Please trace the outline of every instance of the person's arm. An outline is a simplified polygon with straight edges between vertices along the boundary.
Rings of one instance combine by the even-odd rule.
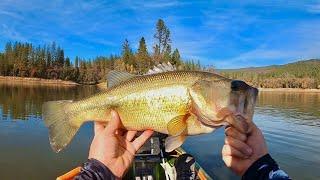
[[[103,124],[95,122],[94,131],[95,131],[95,135],[91,144],[89,154],[89,160],[85,163],[80,172],[74,179],[79,180],[95,180],[118,179],[124,176],[126,172],[131,165],[134,159],[135,154],[140,148],[152,135],[154,131],[148,130],[144,131],[139,137],[135,138],[137,131],[123,131],[121,121],[116,111],[112,111],[112,119],[105,128]]]
[[[284,171],[280,170],[277,164],[271,157],[268,153],[267,146],[262,133],[260,129],[256,125],[252,123],[251,127],[251,131],[249,134],[245,134],[235,128],[231,126],[226,127],[225,132],[226,136],[225,141],[225,145],[223,146],[222,153],[223,159],[227,167],[229,167],[232,171],[241,176],[243,180],[255,179],[260,180],[272,179],[285,180],[290,179],[288,175]]]
[[[266,154],[253,163],[246,171],[244,175],[242,177],[243,180],[250,180],[254,179],[259,180],[264,180],[268,179],[275,180],[288,180],[290,179],[288,175],[282,170],[279,167],[273,158],[268,154]]]
[[[76,180],[115,180],[116,178],[116,176],[101,162],[95,159],[90,159],[85,163],[84,164],[79,173],[76,177],[73,178]]]

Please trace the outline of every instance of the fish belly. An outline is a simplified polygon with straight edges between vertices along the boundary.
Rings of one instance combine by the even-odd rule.
[[[163,133],[168,134],[167,126],[168,122],[174,118],[174,117],[184,115],[189,113],[190,105],[190,97],[187,88],[183,86],[179,85],[174,85],[176,86],[165,87],[143,91],[134,92],[120,99],[119,100],[115,109],[116,109],[120,116],[123,124],[127,129],[132,130],[140,130],[151,129]]]

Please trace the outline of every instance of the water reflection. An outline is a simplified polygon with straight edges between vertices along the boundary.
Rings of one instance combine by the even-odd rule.
[[[81,164],[86,160],[88,148],[92,137],[92,124],[86,124],[81,128],[71,144],[66,150],[58,154],[54,153],[51,149],[48,138],[48,131],[43,122],[41,116],[42,105],[45,101],[67,99],[77,99],[86,97],[98,91],[94,86],[76,86],[72,87],[68,86],[43,86],[31,85],[9,84],[0,84],[0,173],[1,171],[0,179],[53,179],[64,172]]]
[[[312,126],[316,126],[320,127],[320,112],[319,107],[320,97],[320,93],[305,93],[283,92],[260,92],[257,106],[256,111],[258,113],[262,113],[271,116],[277,114],[283,116],[285,121],[291,121],[294,123]]]
[[[33,116],[40,117],[41,115],[42,106],[43,102],[54,100],[59,100],[64,99],[68,100],[77,99],[81,98],[86,97],[98,91],[96,87],[92,86],[53,86],[55,85],[47,86],[28,85],[16,84],[0,84],[0,105],[2,112],[2,119],[22,120],[26,120],[29,116]]]
[[[68,170],[73,168],[86,160],[88,148],[92,137],[92,124],[85,124],[81,129],[67,149],[58,154],[53,153],[48,142],[48,133],[47,129],[44,125],[41,116],[41,107],[43,102],[52,100],[73,99],[77,99],[89,96],[99,90],[92,86],[67,87],[55,86],[30,86],[15,84],[0,84],[0,165],[1,179],[52,179]],[[319,154],[320,144],[320,114],[319,110],[320,104],[320,93],[311,93],[260,92],[255,115],[254,120],[263,131],[266,137],[270,151],[274,158],[279,162],[280,166],[288,172],[293,179],[320,179],[320,173],[317,168],[320,167],[320,158]],[[219,129],[215,133],[192,137],[189,137],[183,147],[191,154],[193,154],[202,166],[207,170],[209,174],[217,179],[240,179],[225,167],[221,157],[221,150],[224,138],[224,134],[223,129]],[[17,173],[17,167],[19,167],[19,173]]]

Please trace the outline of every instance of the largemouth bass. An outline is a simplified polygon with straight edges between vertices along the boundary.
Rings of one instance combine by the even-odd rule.
[[[77,101],[67,100],[46,102],[43,106],[43,115],[46,126],[49,128],[49,135],[50,143],[54,151],[58,152],[68,144],[82,124],[87,121],[101,121],[108,122],[111,118],[111,109],[116,110],[121,118],[124,128],[128,130],[136,130],[140,131],[150,129],[169,135],[165,142],[166,151],[171,151],[182,145],[187,135],[195,135],[212,132],[218,127],[225,125],[234,120],[230,116],[239,115],[248,121],[252,119],[254,107],[258,90],[241,81],[229,79],[213,73],[197,71],[178,71],[166,72],[148,75],[138,76],[123,72],[111,71],[108,76],[108,89],[91,97]]]

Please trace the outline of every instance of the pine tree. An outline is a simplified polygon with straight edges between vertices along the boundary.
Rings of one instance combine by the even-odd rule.
[[[79,57],[77,55],[75,58],[75,68],[78,68],[79,66]]]
[[[176,48],[172,54],[171,59],[171,64],[176,65],[177,65],[177,66],[181,64],[181,59],[180,54],[178,49]]]
[[[161,62],[161,58],[160,49],[157,43],[153,48],[154,51],[153,56],[153,60],[154,64],[157,64]]]
[[[52,65],[52,57],[49,46],[46,48],[46,64],[47,68],[50,68]]]
[[[59,47],[58,46],[57,53],[57,64],[59,67],[63,67],[64,63],[64,59],[65,61],[64,56],[64,50]]]
[[[39,58],[38,69],[39,73],[39,77],[45,77],[46,69],[46,55],[45,48],[42,48],[40,51]]]
[[[166,49],[163,54],[163,57],[162,62],[169,62],[171,59],[171,45],[168,45],[166,48]]]
[[[156,40],[156,44],[154,47],[154,56],[156,57],[160,57],[160,61],[170,60],[168,59],[164,59],[165,53],[167,57],[171,52],[171,46],[170,31],[167,27],[162,19],[160,19],[157,21],[156,28],[156,34],[155,32],[154,37]]]
[[[196,65],[198,70],[201,70],[202,69],[201,66],[200,60],[197,61],[197,65]]]
[[[64,64],[65,69],[66,68],[69,68],[71,65],[70,58],[68,57],[66,57]]]
[[[137,68],[139,72],[139,73],[143,73],[147,71],[151,66],[152,64],[151,59],[148,53],[146,43],[144,37],[142,37],[139,42],[139,46],[138,51],[136,55]]]
[[[51,58],[52,64],[53,65],[56,63],[57,59],[57,58],[56,43],[54,42],[52,42],[51,47],[50,51],[51,49],[51,53],[49,54],[51,54]]]
[[[125,64],[134,65],[135,67],[135,62],[133,54],[128,41],[126,38],[125,40],[122,47],[122,59]]]
[[[5,65],[4,58],[4,54],[2,53],[0,53],[0,76],[3,76],[4,74],[5,69],[4,66]]]

